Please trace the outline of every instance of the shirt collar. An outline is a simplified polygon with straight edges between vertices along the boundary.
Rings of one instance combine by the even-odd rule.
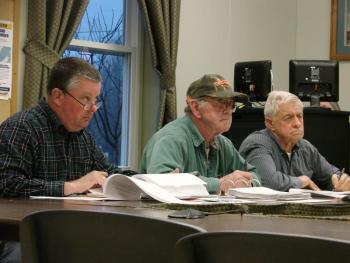
[[[272,138],[272,139],[276,144],[278,147],[280,151],[285,152],[286,152],[281,146],[273,134],[270,130],[266,128],[265,130],[267,131],[268,136]],[[292,152],[294,152],[298,150],[300,146],[300,141],[298,141],[294,146],[292,150]]]
[[[184,118],[185,118],[185,122],[189,128],[193,142],[193,143],[195,146],[196,147],[200,146],[201,144],[205,145],[205,141],[203,137],[189,116],[186,115]],[[211,147],[215,149],[218,149],[219,147],[218,140],[216,136],[213,141],[209,144],[209,147]]]
[[[60,121],[55,113],[51,108],[47,102],[45,98],[41,98],[38,104],[41,109],[46,115],[47,116],[53,130],[56,130],[61,132],[64,133],[78,134],[82,132],[84,131],[82,130],[78,132],[68,132],[64,126]]]

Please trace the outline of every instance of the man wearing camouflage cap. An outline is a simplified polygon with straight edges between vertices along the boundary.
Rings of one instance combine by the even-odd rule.
[[[239,187],[247,187],[261,184],[255,172],[255,168],[247,163],[239,154],[229,139],[220,134],[230,129],[232,118],[232,112],[234,104],[234,100],[238,97],[243,98],[244,94],[234,92],[228,81],[221,76],[216,74],[208,74],[193,82],[188,89],[186,101],[187,103],[185,110],[186,115],[168,124],[154,134],[144,149],[140,168],[142,173],[168,173],[174,171],[185,173],[195,172],[203,180],[207,183],[207,190],[211,193],[216,193],[225,194],[228,188]]]

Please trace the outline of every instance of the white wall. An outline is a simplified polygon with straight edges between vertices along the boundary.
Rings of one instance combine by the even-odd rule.
[[[231,34],[230,30],[231,4],[231,0],[183,0],[181,4],[180,25],[177,67],[177,76],[176,80],[177,92],[177,106],[178,116],[183,115],[183,110],[185,106],[185,99],[187,88],[191,82],[199,78],[204,74],[209,73],[219,73],[228,78],[232,73],[231,66],[232,62],[230,58],[231,46]]]
[[[289,59],[294,56],[296,48],[295,40],[296,28],[296,1],[286,0],[232,0],[232,13],[231,22],[232,26],[231,35],[232,41],[231,72],[233,72],[233,64],[238,61],[261,60],[268,59],[272,61],[272,69],[274,77],[274,89],[279,90],[288,90],[288,66]]]
[[[179,39],[177,74],[177,110],[179,116],[183,115],[183,109],[185,105],[185,95],[187,88],[191,82],[206,73],[218,73],[224,76],[232,82],[234,63],[238,61],[268,59],[272,60],[272,65],[274,76],[274,89],[288,90],[289,81],[288,66],[289,60],[294,58],[301,59],[329,59],[331,0],[186,0],[181,2],[180,32]],[[340,105],[343,110],[350,111],[350,73],[350,62],[340,62]]]
[[[190,83],[205,73],[219,73],[232,82],[233,77],[234,63],[240,61],[268,59],[272,60],[275,88],[288,90],[288,60],[295,56],[296,46],[296,0],[222,0],[218,1],[208,0],[186,0],[181,3],[180,31],[179,42],[177,76],[178,114],[182,116],[185,105],[185,93]]]

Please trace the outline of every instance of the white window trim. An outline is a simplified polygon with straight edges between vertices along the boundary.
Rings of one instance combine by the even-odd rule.
[[[123,53],[123,54],[127,53],[127,54],[135,52],[136,48],[131,48],[133,47],[127,46],[119,45],[111,43],[101,43],[90,41],[84,40],[72,39],[72,40],[69,46],[70,49],[76,49],[80,50],[82,46],[84,48],[85,47],[91,51],[100,51],[98,50],[107,51],[112,50],[113,54],[118,53]]]
[[[128,167],[138,171],[139,162],[141,151],[141,130],[142,132],[141,123],[141,74],[141,54],[142,41],[141,34],[141,22],[137,0],[128,0],[124,2],[126,8],[125,12],[127,18],[125,22],[127,35],[126,36],[126,44],[136,50],[131,53],[130,73],[132,77],[129,78],[131,82],[130,85],[130,90],[129,117],[130,115],[129,128],[128,163]]]

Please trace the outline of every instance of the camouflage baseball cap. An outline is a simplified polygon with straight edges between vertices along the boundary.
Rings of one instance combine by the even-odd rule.
[[[195,81],[190,85],[187,91],[187,97],[192,99],[196,99],[204,97],[229,98],[233,98],[237,101],[247,100],[248,96],[245,94],[233,91],[232,87],[229,85],[228,81],[221,76],[217,74],[207,74]]]

